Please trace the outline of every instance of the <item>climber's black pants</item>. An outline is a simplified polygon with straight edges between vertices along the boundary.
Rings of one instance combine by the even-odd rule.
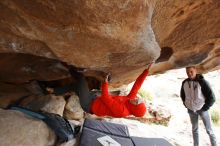
[[[75,86],[75,92],[78,96],[80,101],[81,106],[85,112],[91,113],[91,105],[92,101],[96,98],[96,94],[93,92],[89,90],[88,84],[85,77],[82,73],[77,73],[76,77],[77,79]]]
[[[76,82],[69,84],[66,85],[62,87],[55,87],[54,90],[54,94],[57,95],[61,95],[67,92],[69,92],[74,91],[79,98],[82,109],[86,112],[88,112],[90,113],[91,104],[92,102],[96,97],[95,93],[89,90],[88,84],[84,75],[83,74],[76,71],[72,71],[71,74],[75,79],[76,77]]]

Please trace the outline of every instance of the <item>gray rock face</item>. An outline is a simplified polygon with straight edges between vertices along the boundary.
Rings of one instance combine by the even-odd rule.
[[[0,81],[21,82],[33,79],[42,80],[54,80],[64,78],[70,75],[65,68],[59,61],[62,61],[72,65],[94,71],[110,72],[112,75],[112,85],[117,86],[128,83],[134,80],[151,61],[156,60],[156,64],[152,67],[151,72],[153,74],[159,73],[167,70],[184,67],[190,65],[197,65],[200,72],[204,72],[220,68],[219,50],[220,42],[219,38],[220,34],[220,0],[214,0],[210,1],[206,0],[194,1],[188,0],[182,1],[166,0],[168,1],[145,0],[113,0],[109,1],[105,0],[68,0],[64,1],[60,0],[55,1],[41,0],[34,1],[14,0],[0,0]]]
[[[0,136],[0,145],[3,146],[14,146],[18,145],[27,146],[53,146],[55,143],[56,137],[54,133],[47,126],[44,122],[34,119],[28,117],[22,113],[16,111],[8,110],[4,110],[0,109]]]

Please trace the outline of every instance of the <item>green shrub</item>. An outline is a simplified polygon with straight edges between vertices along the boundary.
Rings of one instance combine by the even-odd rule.
[[[214,124],[216,125],[220,124],[220,113],[218,109],[213,109],[209,112],[211,113],[211,118]]]
[[[149,91],[142,89],[141,88],[138,92],[139,95],[146,100],[152,101],[153,100],[153,96],[152,95]]]

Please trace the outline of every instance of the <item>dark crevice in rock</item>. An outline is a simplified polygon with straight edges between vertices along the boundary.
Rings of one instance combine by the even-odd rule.
[[[70,75],[67,68],[61,64],[59,60],[51,59],[39,56],[31,55],[32,54],[14,53],[0,53],[0,64],[1,68],[0,77],[0,81],[5,82],[11,82],[15,83],[26,82],[30,80],[53,80],[65,78],[69,76],[71,76]]]
[[[156,61],[156,63],[167,61],[169,60],[169,59],[173,54],[173,49],[169,47],[163,47],[162,49],[161,47],[161,52],[160,56]]]
[[[190,56],[185,56],[185,60],[176,60],[175,63],[176,67],[180,67],[186,65],[191,65],[200,63],[200,62],[206,58],[207,58],[208,54],[204,53],[205,52],[201,52],[197,54],[188,55]]]

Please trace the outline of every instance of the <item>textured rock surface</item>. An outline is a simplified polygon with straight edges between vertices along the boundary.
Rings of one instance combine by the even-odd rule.
[[[13,146],[17,145],[28,146],[50,146],[54,145],[56,138],[55,134],[47,127],[45,123],[41,122],[41,121],[30,118],[19,112],[10,110],[4,110],[0,109],[0,137],[0,145],[3,146]]]
[[[79,97],[74,94],[74,95],[71,96],[68,100],[66,106],[65,104],[64,117],[71,120],[79,120],[84,118],[84,112],[81,106],[79,101]]]
[[[112,85],[120,85],[133,81],[142,71],[147,63],[158,58],[157,62],[152,68],[151,72],[154,74],[172,69],[184,67],[188,65],[198,65],[199,70],[202,72],[219,69],[220,60],[219,56],[220,48],[220,0],[200,0],[196,1],[188,0],[181,1],[169,0],[164,1],[148,0],[83,0],[68,0],[64,1],[60,0],[55,1],[45,0],[26,1],[24,0],[0,0],[0,81],[20,82],[33,79],[44,80],[52,80],[62,78],[68,76],[67,70],[57,60],[63,61],[75,66],[97,71],[111,72],[113,78]]]
[[[30,94],[23,86],[19,85],[15,85],[0,83],[0,108],[6,108],[8,105],[17,101],[22,97],[26,96]]]
[[[155,66],[154,71],[157,72],[163,71],[171,69],[180,68],[189,65],[198,65],[199,72],[205,72],[218,69],[220,68],[220,14],[220,0],[201,0],[197,1],[187,0],[181,1],[169,0],[167,1],[159,1],[155,7],[154,14],[152,20],[152,24],[154,32],[162,50],[161,54],[166,60],[162,61]]]
[[[61,116],[63,116],[64,109],[66,102],[63,96],[59,96],[51,95],[50,97],[50,101],[46,104],[45,105],[45,106],[41,108],[41,110],[46,112],[58,114]]]

